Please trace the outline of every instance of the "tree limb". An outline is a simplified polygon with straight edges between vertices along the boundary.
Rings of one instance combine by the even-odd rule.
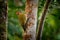
[[[36,40],[41,40],[42,35],[42,31],[44,22],[45,15],[46,17],[46,12],[48,11],[48,7],[51,1],[52,0],[46,0],[46,1],[43,12],[41,17],[40,22],[38,29],[37,37]]]

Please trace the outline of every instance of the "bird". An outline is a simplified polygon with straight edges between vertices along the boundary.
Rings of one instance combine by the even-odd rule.
[[[17,11],[19,12],[16,12],[16,13],[18,17],[19,22],[23,28],[24,31],[26,31],[26,27],[27,15],[25,13],[21,12]]]

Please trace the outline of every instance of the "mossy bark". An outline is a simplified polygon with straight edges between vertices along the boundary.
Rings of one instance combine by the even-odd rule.
[[[25,11],[27,15],[28,20],[29,19],[27,23],[26,33],[25,31],[24,36],[23,40],[36,40],[36,27],[37,21],[37,17],[38,5],[38,0],[26,0],[26,6]]]

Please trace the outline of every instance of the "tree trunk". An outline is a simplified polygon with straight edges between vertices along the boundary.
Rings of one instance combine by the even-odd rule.
[[[26,7],[25,11],[27,15],[28,20],[29,19],[27,23],[26,33],[25,31],[24,35],[23,40],[36,40],[36,31],[37,21],[37,17],[38,5],[38,0],[26,0]]]
[[[37,39],[35,40],[42,40],[42,33],[44,21],[46,14],[48,10],[49,5],[51,1],[52,0],[46,0],[46,2],[44,6],[44,10],[43,11],[40,19],[40,23],[38,28]]]
[[[6,30],[7,32],[6,27],[6,19],[7,15],[6,17],[7,13],[7,7],[6,0],[0,0],[0,40],[7,40],[7,36],[6,33],[7,35]]]

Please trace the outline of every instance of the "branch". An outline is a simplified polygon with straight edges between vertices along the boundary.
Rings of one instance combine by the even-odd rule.
[[[46,0],[46,1],[43,12],[41,17],[40,22],[38,29],[37,37],[36,40],[41,40],[42,32],[43,27],[44,19],[46,15],[47,10],[48,12],[48,7],[51,1],[52,0]]]

